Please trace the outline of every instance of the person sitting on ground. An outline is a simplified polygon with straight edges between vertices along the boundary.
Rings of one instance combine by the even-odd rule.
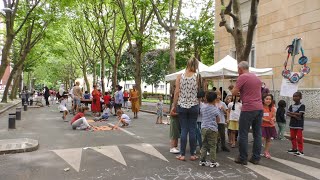
[[[120,124],[120,123],[122,124],[121,127],[125,127],[130,125],[131,120],[129,116],[125,114],[124,113],[120,108],[118,111],[117,109],[116,115],[117,115],[119,120],[117,124],[114,128],[117,128]]]
[[[202,141],[201,156],[199,164],[201,166],[217,167],[220,165],[219,164],[216,160],[216,150],[218,135],[219,135],[218,130],[218,124],[220,120],[220,111],[216,105],[215,107],[216,98],[217,100],[217,95],[216,93],[211,91],[206,94],[206,98],[207,104],[205,104],[201,107],[200,112],[202,116],[201,133],[202,137]],[[210,161],[206,161],[207,152],[209,152],[210,150]]]
[[[110,115],[110,107],[109,106],[111,105],[104,105],[103,112],[101,116],[100,117],[96,117],[95,116],[94,121],[104,120],[108,120],[108,119]]]
[[[73,130],[79,129],[82,130],[90,130],[91,128],[91,124],[90,126],[85,117],[85,113],[90,109],[87,107],[79,107],[79,112],[75,115],[71,121],[71,125]]]
[[[68,113],[68,110],[66,106],[67,104],[68,94],[64,94],[59,100],[60,104],[59,107],[60,113],[62,110],[63,114],[62,118],[65,122],[66,121],[66,117]]]

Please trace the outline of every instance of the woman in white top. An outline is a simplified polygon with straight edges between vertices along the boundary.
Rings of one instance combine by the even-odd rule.
[[[199,158],[195,155],[196,147],[196,125],[197,119],[199,112],[199,101],[197,97],[198,87],[197,75],[196,71],[198,68],[198,60],[195,58],[191,58],[187,63],[187,67],[185,72],[177,77],[175,85],[176,87],[175,92],[172,109],[171,111],[174,113],[178,112],[181,129],[181,140],[180,155],[176,157],[179,160],[185,161],[185,153],[187,141],[187,136],[189,133],[189,139],[190,153],[191,155],[190,160],[196,160]]]

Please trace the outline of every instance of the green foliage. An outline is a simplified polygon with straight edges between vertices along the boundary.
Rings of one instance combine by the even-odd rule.
[[[192,56],[194,56],[198,59],[205,64],[209,65],[213,64],[214,60],[214,20],[213,13],[212,9],[214,8],[211,0],[209,0],[206,7],[202,9],[200,15],[199,19],[182,18],[179,31],[180,38],[181,37],[178,43],[178,48],[180,51],[180,53],[177,53],[177,67],[179,67],[179,63],[184,62]]]
[[[162,93],[155,93],[147,92],[143,92],[142,95],[143,99],[152,98],[158,98],[160,96],[164,97],[166,95]]]

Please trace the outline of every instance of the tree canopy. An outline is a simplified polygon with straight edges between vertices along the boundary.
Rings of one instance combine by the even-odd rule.
[[[8,58],[18,70],[12,73],[13,80],[16,84],[22,76],[24,83],[28,88],[32,81],[40,87],[45,86],[56,89],[62,82],[68,89],[77,78],[85,78],[85,89],[89,90],[92,85],[97,83],[115,86],[122,80],[135,79],[137,85],[142,81],[148,84],[157,85],[164,80],[164,76],[169,73],[170,68],[180,69],[185,67],[186,61],[193,55],[206,64],[212,64],[214,55],[213,41],[214,37],[213,0],[206,0],[202,2],[202,7],[196,18],[184,14],[183,8],[197,8],[194,3],[188,4],[178,0],[167,0],[162,3],[152,0],[127,0],[94,0],[90,1],[82,0],[78,1],[68,0],[31,0],[29,5],[22,1],[18,4],[3,1],[9,10],[2,13],[3,18],[12,20],[3,31],[6,39],[6,43],[2,50],[3,63],[7,63]],[[36,42],[26,49],[26,39],[28,35],[28,29],[31,42],[39,36]],[[176,37],[174,49],[175,53],[173,55],[171,39]],[[19,69],[19,63],[22,57],[22,52],[27,52]],[[167,35],[174,29],[178,36]],[[30,28],[33,28],[31,37]],[[12,49],[12,54],[8,49]]]

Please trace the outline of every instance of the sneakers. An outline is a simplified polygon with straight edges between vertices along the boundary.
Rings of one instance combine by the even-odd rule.
[[[212,167],[210,168],[219,167],[220,166],[218,162],[212,161],[214,162],[206,161],[200,161],[199,164],[201,166]]]
[[[295,149],[291,149],[287,151],[288,153],[293,154],[299,152]]]
[[[199,166],[209,166],[209,163],[211,162],[205,161],[200,161],[199,164]]]
[[[297,152],[293,154],[296,156],[304,156],[304,153],[299,151],[298,150]]]
[[[217,162],[210,162],[209,167],[214,168],[215,167],[219,167],[219,163]]]
[[[177,148],[173,147],[175,148],[170,148],[170,153],[177,154],[180,152]]]

